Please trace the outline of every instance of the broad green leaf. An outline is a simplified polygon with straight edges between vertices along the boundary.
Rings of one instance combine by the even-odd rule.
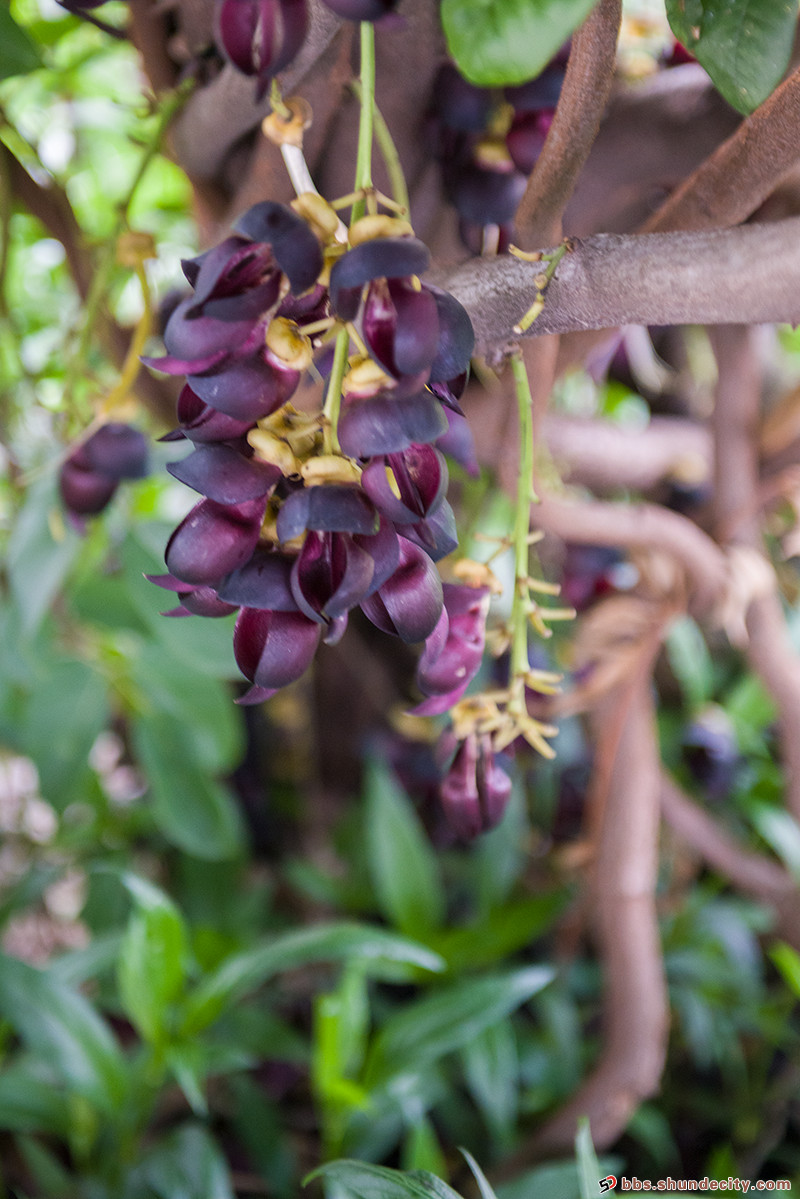
[[[696,623],[690,617],[686,616],[672,623],[667,635],[666,646],[670,667],[680,685],[689,708],[698,709],[710,699],[713,686],[713,668],[710,655],[704,639]]]
[[[375,1039],[366,1070],[366,1082],[371,1088],[386,1084],[396,1077],[420,1071],[445,1054],[462,1047],[487,1028],[503,1019],[552,980],[554,971],[545,967],[529,967],[517,971],[474,979],[447,987],[406,1006],[388,1019]]]
[[[69,1119],[69,1112],[62,1093],[54,1087],[52,1077],[45,1064],[30,1057],[21,1057],[0,1069],[0,1128],[19,1133],[49,1133],[62,1137],[66,1135]]]
[[[127,875],[136,906],[130,918],[122,941],[117,974],[120,997],[124,1010],[144,1039],[155,1044],[162,1044],[168,1037],[171,1008],[181,994],[186,977],[187,933],[182,917],[170,899],[146,880]]]
[[[124,1098],[126,1073],[124,1059],[108,1027],[84,997],[45,971],[39,970],[8,956],[0,955],[0,1015],[9,1022],[29,1049],[49,1064],[68,1089],[85,1097],[100,1111],[111,1112],[119,1108]]]
[[[800,826],[791,814],[785,810],[768,804],[753,803],[748,806],[747,811],[754,826],[760,835],[772,848],[795,879],[800,882]]]
[[[53,534],[53,514],[61,512],[55,488],[55,475],[49,475],[29,489],[23,506],[16,519],[8,545],[7,568],[11,593],[21,621],[23,634],[30,637],[34,634],[56,595],[81,545],[79,534],[56,519],[58,537]],[[0,48],[3,35],[0,28]]]
[[[235,1199],[228,1168],[223,1155],[211,1135],[202,1127],[184,1124],[151,1152],[140,1168],[142,1176],[158,1199]]]
[[[721,95],[739,112],[750,113],[770,95],[780,81],[789,63],[797,20],[798,0],[728,0],[722,4],[713,0],[666,0],[666,10],[672,31],[708,72]]]
[[[441,924],[444,910],[444,899],[436,856],[411,804],[387,768],[373,760],[367,771],[367,834],[368,856],[374,885],[383,914],[403,932],[410,936],[423,937]]]
[[[539,896],[528,897],[509,903],[493,911],[484,919],[474,924],[429,935],[426,940],[429,945],[444,957],[451,972],[457,974],[466,969],[474,969],[503,959],[534,940],[551,926],[566,904],[566,894],[557,892],[552,892]]]
[[[592,10],[597,0],[442,0],[441,17],[449,51],[462,74],[473,84],[488,87],[522,83],[538,75]]]
[[[462,1051],[466,1078],[472,1094],[490,1129],[499,1138],[509,1138],[518,1108],[518,1087],[519,1065],[515,1032],[510,1023],[505,1021],[492,1026],[470,1041]]]
[[[403,1145],[402,1156],[402,1165],[405,1170],[424,1170],[436,1175],[444,1173],[446,1169],[446,1160],[433,1124],[425,1115],[415,1117],[411,1122]]]
[[[433,1189],[428,1176],[423,1172],[408,1173],[363,1162],[343,1159],[325,1164],[307,1176],[304,1183],[320,1178],[339,1184],[355,1199],[462,1199],[455,1191],[443,1184],[444,1190]]]
[[[525,1173],[513,1181],[497,1187],[498,1199],[537,1199],[541,1196],[551,1199],[581,1199],[577,1162],[567,1161],[553,1165],[541,1166]],[[619,1157],[606,1156],[600,1159],[597,1180],[610,1174],[618,1174],[623,1164]]]
[[[239,816],[230,793],[210,775],[197,760],[195,747],[190,730],[172,715],[161,712],[156,714],[139,715],[132,724],[133,741],[138,759],[149,781],[153,816],[162,833],[173,844],[196,857],[213,860],[231,857],[241,851],[242,831]]]
[[[187,1003],[184,1028],[185,1035],[191,1035],[216,1020],[224,1009],[278,973],[317,961],[353,960],[363,963],[368,974],[381,978],[389,970],[391,977],[397,964],[437,972],[443,970],[444,964],[440,957],[427,948],[398,935],[348,922],[342,922],[294,931],[231,957],[199,984]]]
[[[42,65],[38,49],[35,43],[26,32],[13,19],[7,5],[0,5],[0,79],[26,74]]]

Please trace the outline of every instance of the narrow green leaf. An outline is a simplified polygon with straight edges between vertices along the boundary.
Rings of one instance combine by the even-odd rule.
[[[367,771],[367,841],[370,867],[375,888],[383,914],[408,936],[423,937],[441,924],[444,910],[444,899],[436,856],[411,804],[387,768],[373,760]]]
[[[769,948],[769,957],[794,995],[800,999],[800,954],[791,946],[784,942],[777,942]]]
[[[187,938],[186,928],[180,914],[172,902],[164,895],[158,903],[149,896],[147,902],[139,903],[129,920],[122,942],[118,967],[118,987],[123,1008],[144,1039],[151,1043],[163,1043],[168,1034],[170,1010],[182,991],[186,976]]]
[[[791,814],[783,809],[763,803],[750,803],[747,810],[753,825],[759,834],[772,848],[795,879],[800,882],[800,826]]]
[[[67,1134],[69,1115],[63,1094],[53,1086],[52,1076],[48,1071],[45,1064],[31,1057],[21,1057],[4,1067],[0,1073],[0,1128],[18,1133],[48,1133],[63,1137]]]
[[[441,17],[449,51],[462,74],[472,83],[485,87],[522,83],[538,75],[592,10],[597,0],[442,0]]]
[[[414,1119],[410,1124],[403,1146],[401,1163],[404,1169],[410,1171],[427,1171],[435,1176],[446,1172],[446,1160],[434,1127],[430,1119],[423,1115]]]
[[[696,623],[690,617],[686,616],[672,623],[667,635],[666,646],[670,667],[681,687],[688,705],[692,709],[698,709],[710,699],[713,686],[713,667],[706,643]]]
[[[33,636],[58,591],[81,545],[80,536],[73,530],[65,527],[58,541],[54,538],[50,523],[51,512],[59,507],[54,476],[48,475],[30,488],[12,531],[7,550],[7,568],[11,594],[20,617],[23,634]],[[0,66],[2,62],[4,32],[0,25]],[[11,21],[13,28],[21,32]]]
[[[798,10],[797,0],[729,0],[722,4],[712,0],[666,0],[666,10],[672,31],[708,72],[721,95],[739,112],[750,113],[768,97],[781,80],[790,60]]]
[[[602,1176],[592,1140],[589,1121],[587,1117],[581,1117],[578,1122],[575,1144],[581,1199],[598,1199],[601,1193],[599,1183]]]
[[[366,1070],[366,1084],[374,1088],[410,1072],[419,1072],[445,1054],[462,1047],[487,1028],[503,1019],[552,980],[554,972],[547,967],[530,967],[518,971],[475,979],[442,989],[405,1007],[387,1020],[374,1042]]]
[[[190,729],[173,716],[163,712],[140,715],[133,722],[132,731],[135,750],[150,784],[153,815],[162,833],[173,844],[198,858],[214,860],[232,857],[241,850],[242,830],[237,810],[227,789],[210,776],[197,759]]]
[[[444,962],[439,956],[426,948],[398,935],[348,922],[341,922],[293,931],[252,949],[232,956],[200,983],[188,1001],[185,1012],[184,1034],[191,1035],[215,1021],[224,1009],[278,973],[317,961],[352,959],[363,963],[368,974],[381,977],[389,965],[400,964],[437,972],[443,970]]]
[[[447,1186],[443,1192],[432,1188],[424,1172],[408,1173],[363,1162],[342,1159],[322,1165],[304,1179],[304,1185],[318,1177],[341,1185],[356,1199],[445,1199],[462,1199],[457,1193]]]
[[[486,918],[468,926],[453,928],[430,934],[425,941],[446,959],[450,971],[457,974],[466,969],[473,969],[492,964],[503,959],[534,940],[552,925],[567,902],[566,892],[550,892],[539,896],[530,896],[509,903],[490,912]]]
[[[7,6],[0,4],[0,79],[28,73],[42,65],[42,61],[37,46],[24,29],[15,22]]]
[[[466,1078],[473,1097],[493,1134],[502,1140],[510,1138],[518,1106],[519,1064],[515,1032],[510,1023],[505,1021],[492,1026],[470,1041],[462,1051]]]
[[[119,1108],[125,1093],[125,1064],[120,1050],[107,1026],[84,997],[45,971],[39,970],[6,955],[0,955],[0,1015],[7,1019],[29,1049],[49,1064],[68,1088],[85,1097],[100,1111],[111,1112]]]
[[[228,1168],[223,1155],[211,1135],[202,1127],[184,1124],[153,1150],[141,1167],[142,1176],[158,1199],[235,1199]]]
[[[475,1159],[465,1148],[461,1147],[460,1150],[476,1180],[480,1193],[482,1199],[498,1199],[488,1180]]]

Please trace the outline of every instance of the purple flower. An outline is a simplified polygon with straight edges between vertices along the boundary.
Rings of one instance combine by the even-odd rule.
[[[170,537],[164,554],[170,574],[187,583],[213,585],[219,580],[248,561],[257,545],[268,500],[265,497],[227,506],[210,499],[204,499],[191,510]]]
[[[429,445],[413,443],[403,451],[373,458],[362,474],[361,485],[380,511],[396,523],[404,525],[416,522],[435,512],[444,501],[448,482],[447,466],[441,453]]]
[[[408,642],[422,641],[434,631],[441,614],[443,601],[441,580],[429,557],[408,539],[399,536],[399,565],[383,585],[361,603],[362,610],[377,627]]]
[[[299,50],[305,37],[307,26],[307,13],[306,0],[218,0],[216,12],[216,37],[219,47],[232,64],[243,73],[258,78],[257,99],[263,98],[272,77],[289,64]]]
[[[347,613],[366,597],[373,579],[374,562],[367,550],[358,545],[349,534],[338,532],[320,532],[311,529],[307,534],[300,552],[294,563],[291,574],[291,590],[298,607],[308,618],[317,622],[330,621]]]
[[[390,13],[395,9],[397,0],[323,0],[326,6],[336,14],[350,20],[357,21],[376,21]]]
[[[427,641],[417,667],[417,685],[428,698],[414,709],[414,715],[430,716],[443,714],[462,698],[481,665],[485,643],[485,626],[490,597],[488,588],[476,588],[455,584],[444,584],[443,589],[444,607],[439,622]]]
[[[300,678],[312,661],[320,638],[321,626],[300,613],[252,609],[244,607],[240,612],[235,625],[233,642],[234,654],[240,670],[255,686],[238,702],[253,703],[268,698],[279,689]]]
[[[490,737],[471,733],[459,744],[451,764],[442,782],[439,793],[446,821],[455,835],[461,840],[470,840],[499,824],[505,812],[511,790],[511,779],[496,763]]]
[[[112,498],[121,480],[141,478],[148,472],[148,443],[144,434],[123,423],[111,422],[103,426],[71,453],[62,465],[59,478],[60,493],[65,506],[72,515],[79,517],[97,514],[105,508]]]

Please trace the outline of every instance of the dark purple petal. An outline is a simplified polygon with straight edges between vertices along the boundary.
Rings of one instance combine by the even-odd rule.
[[[221,601],[213,588],[206,586],[198,586],[190,592],[184,595],[182,599],[182,604],[189,614],[210,618],[221,618],[231,614],[237,610],[237,605],[232,605]]]
[[[297,295],[306,291],[314,286],[323,267],[323,258],[321,246],[308,224],[290,208],[272,201],[263,201],[251,207],[237,223],[235,228],[253,241],[270,245],[276,261],[289,280],[292,293]]]
[[[477,783],[483,822],[483,830],[487,831],[497,826],[505,813],[512,789],[511,780],[506,772],[497,765],[490,738],[484,735],[480,740],[480,745],[477,769]]]
[[[440,69],[434,82],[433,95],[433,109],[436,118],[449,128],[463,132],[483,133],[489,124],[493,102],[491,91],[468,82],[453,64],[446,63]]]
[[[323,632],[322,640],[325,645],[335,645],[340,642],[347,628],[349,619],[349,614],[345,612],[332,619],[327,627]]]
[[[190,374],[187,382],[202,401],[227,416],[239,421],[254,422],[272,413],[291,397],[299,380],[299,372],[279,370],[266,361],[262,353],[234,356],[220,370],[207,374]]]
[[[202,257],[194,292],[187,312],[190,318],[203,315],[228,322],[256,319],[276,306],[280,298],[280,275],[269,247],[255,244],[241,237],[229,237]]]
[[[68,510],[78,516],[96,515],[106,507],[113,497],[118,486],[118,480],[103,474],[99,474],[81,463],[77,456],[73,455],[63,463],[59,475],[59,487],[63,503]]]
[[[433,561],[438,561],[454,551],[458,545],[457,529],[454,514],[448,502],[444,501],[435,512],[424,519],[411,524],[398,526],[398,533],[407,538],[423,549]]]
[[[366,595],[372,580],[374,569],[373,561],[367,551],[358,546],[347,533],[319,533],[313,530],[308,533],[301,551],[293,566],[291,578],[292,593],[300,610],[311,619],[318,621],[335,618],[342,615],[358,604]]]
[[[406,279],[377,280],[369,286],[364,306],[362,330],[369,351],[392,376],[427,374],[436,356],[439,339],[437,306],[433,296],[424,290],[418,291]]]
[[[238,321],[220,320],[201,314],[192,316],[189,311],[193,300],[185,300],[180,303],[170,317],[164,333],[164,342],[169,358],[187,362],[187,374],[209,368],[196,364],[212,360],[217,355],[230,353],[243,343],[252,330],[253,318]],[[149,364],[166,371],[167,367],[151,360]]]
[[[372,502],[358,486],[332,484],[299,489],[289,495],[283,503],[276,522],[276,531],[281,542],[285,543],[294,539],[307,529],[322,531],[368,534],[376,532],[378,527],[378,514]]]
[[[177,415],[181,428],[175,432],[184,435],[192,441],[201,443],[234,440],[244,435],[253,427],[254,419],[237,419],[223,413],[207,403],[187,383],[180,393],[177,404]]]
[[[448,292],[428,284],[423,284],[423,292],[430,292],[437,307],[439,335],[437,351],[430,370],[431,381],[438,382],[453,379],[466,371],[473,353],[475,341],[474,332],[469,315],[461,303]]]
[[[478,747],[476,737],[472,734],[459,744],[454,759],[441,784],[440,797],[446,822],[457,837],[462,840],[471,840],[480,834],[484,827],[477,782]]]
[[[170,537],[165,553],[166,563],[170,573],[190,583],[216,583],[220,578],[241,566],[250,558],[257,544],[266,507],[266,497],[233,506],[226,506],[205,498],[192,509]]]
[[[414,238],[380,238],[362,243],[350,250],[333,265],[330,280],[330,292],[333,309],[345,320],[354,320],[359,306],[360,290],[365,283],[380,277],[393,278],[422,274],[429,266],[430,254],[424,243]]]
[[[253,705],[264,702],[276,695],[281,688],[264,688],[253,684],[245,694],[237,698],[234,702],[239,705],[246,706]]]
[[[224,601],[240,606],[256,609],[268,609],[278,611],[295,611],[297,606],[291,591],[290,583],[293,560],[260,544],[246,563],[222,579],[216,586],[217,593]]]
[[[468,164],[451,173],[447,181],[447,188],[449,196],[463,218],[481,225],[492,224],[502,225],[512,221],[526,187],[526,176],[517,170],[505,171],[492,170],[475,164]]]
[[[168,472],[183,483],[211,499],[226,505],[236,504],[270,494],[281,477],[280,469],[276,466],[250,458],[246,458],[234,448],[222,444],[200,446],[181,461],[166,465]]]
[[[557,106],[565,74],[565,64],[550,64],[535,78],[521,85],[507,86],[504,90],[506,99],[517,112],[531,112],[543,109],[553,109]]]
[[[111,422],[102,426],[83,444],[83,458],[88,469],[117,480],[143,478],[148,472],[148,440],[143,433],[123,423]]]
[[[478,478],[480,471],[473,435],[469,423],[464,415],[445,407],[445,413],[448,424],[448,429],[436,442],[436,447],[452,458],[462,466],[472,478]]]
[[[170,355],[160,357],[142,356],[140,360],[147,367],[168,375],[185,375],[195,372],[209,370],[223,362],[228,356],[228,350],[222,349],[203,357],[191,358],[180,358]]]
[[[552,121],[553,112],[526,113],[516,118],[506,136],[506,145],[516,168],[525,174],[529,174],[542,152]]]
[[[432,633],[441,615],[443,601],[441,580],[430,559],[406,538],[399,537],[400,560],[398,568],[381,588],[362,602],[361,607],[370,620],[384,631],[397,635],[406,642],[421,642]]]
[[[458,690],[456,699],[460,699],[479,669],[482,661],[485,643],[485,628],[489,605],[489,593],[487,588],[474,588],[446,583],[443,587],[444,604],[448,619],[446,635],[443,640],[439,626],[428,640],[417,667],[417,683],[423,694],[430,696],[451,694]]]
[[[380,588],[387,579],[393,574],[399,563],[399,543],[395,528],[388,519],[380,516],[380,524],[377,532],[373,534],[355,534],[353,538],[356,544],[365,549],[373,560],[374,570],[372,580],[366,594],[369,595]]]
[[[401,398],[392,392],[386,391],[365,399],[345,398],[338,426],[338,437],[343,453],[355,458],[365,458],[404,450],[413,443],[433,442],[447,430],[447,421],[441,404],[433,394],[427,391]]]
[[[320,626],[309,620],[300,612],[283,612],[243,608],[236,621],[233,640],[234,656],[243,674],[260,688],[281,688],[301,677],[312,661],[320,636]]]
[[[396,0],[323,0],[326,6],[335,13],[343,18],[355,21],[375,21],[393,11],[396,5]]]
[[[412,523],[435,512],[444,500],[448,483],[448,469],[441,453],[429,445],[415,443],[402,452],[373,461],[363,472],[361,484],[378,508],[393,520],[402,524]],[[387,469],[391,471],[391,481]]]

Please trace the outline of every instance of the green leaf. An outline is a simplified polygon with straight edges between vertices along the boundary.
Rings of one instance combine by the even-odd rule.
[[[150,784],[153,817],[164,836],[179,848],[199,858],[213,860],[231,857],[240,851],[242,844],[242,829],[237,810],[227,789],[213,779],[198,761],[191,731],[172,715],[160,712],[137,716],[132,725],[134,748]]]
[[[505,958],[533,940],[549,928],[563,909],[567,900],[564,892],[551,892],[543,895],[529,897],[509,903],[491,912],[485,919],[468,926],[445,930],[428,936],[426,942],[446,959],[450,971],[457,974],[466,969],[475,969]]]
[[[592,1140],[589,1121],[587,1117],[579,1117],[575,1145],[581,1195],[581,1199],[598,1199],[601,1193],[599,1183],[602,1176]]]
[[[672,31],[708,72],[721,95],[739,112],[750,113],[768,97],[781,80],[790,60],[798,10],[797,0],[729,0],[722,4],[712,0],[666,0],[666,11]]]
[[[441,924],[444,910],[444,899],[436,856],[410,802],[397,784],[389,770],[377,762],[372,760],[367,771],[367,840],[369,864],[382,913],[403,932],[410,936],[423,937]]]
[[[492,1133],[500,1139],[510,1138],[518,1106],[518,1088],[519,1064],[515,1032],[509,1022],[501,1022],[487,1029],[479,1036],[468,1042],[463,1051],[464,1071],[470,1090]]]
[[[129,920],[122,942],[117,974],[120,997],[124,1010],[144,1039],[153,1044],[163,1044],[168,1035],[171,1008],[182,992],[186,976],[187,934],[183,919],[172,901],[157,888],[145,880],[127,876],[136,907]]]
[[[152,1151],[140,1168],[143,1177],[158,1199],[235,1199],[226,1162],[216,1143],[205,1129],[195,1125],[183,1125]]]
[[[443,970],[445,964],[439,956],[426,948],[398,935],[348,922],[342,922],[293,931],[247,951],[232,956],[198,985],[186,1006],[184,1033],[191,1035],[215,1021],[223,1010],[279,972],[318,961],[353,959],[363,963],[368,974],[383,977],[389,966],[390,975],[397,965],[410,966],[436,972]]]
[[[442,0],[441,17],[449,51],[462,74],[473,84],[490,87],[522,83],[538,75],[595,6],[596,0]]]
[[[0,79],[26,74],[42,65],[42,63],[37,46],[27,33],[14,20],[7,6],[0,4]]]
[[[124,1098],[126,1079],[125,1063],[120,1050],[107,1026],[83,996],[49,974],[8,956],[0,955],[0,1015],[7,1019],[29,1049],[49,1064],[69,1089],[85,1097],[100,1111],[111,1112],[119,1108]]]
[[[51,515],[59,506],[55,488],[55,476],[49,475],[29,489],[23,506],[17,517],[8,545],[7,567],[11,593],[20,618],[23,634],[28,637],[34,634],[58,591],[81,545],[81,539],[74,530],[64,527],[58,540],[54,538],[51,526]],[[0,27],[0,47],[4,34]]]
[[[776,942],[768,951],[771,960],[794,995],[800,999],[800,955],[795,949],[785,942]]]
[[[411,1123],[403,1145],[402,1156],[402,1167],[407,1170],[424,1170],[436,1175],[444,1173],[446,1169],[446,1160],[433,1124],[424,1114],[414,1118]]]
[[[0,1073],[0,1128],[19,1133],[48,1133],[63,1137],[67,1134],[69,1113],[62,1094],[53,1085],[52,1077],[43,1063],[29,1057],[21,1057],[4,1067]]]
[[[443,1190],[434,1189],[424,1171],[409,1173],[357,1161],[343,1159],[322,1165],[304,1179],[304,1186],[310,1181],[319,1178],[342,1185],[356,1199],[443,1199],[462,1199],[457,1193],[442,1183]]]
[[[552,980],[555,971],[545,967],[530,967],[517,971],[470,980],[441,990],[405,1007],[387,1020],[374,1042],[366,1070],[367,1086],[377,1087],[410,1072],[419,1072],[445,1054],[462,1047],[489,1027],[503,1019]]]
[[[548,1199],[581,1199],[580,1185],[577,1164],[571,1160],[552,1165],[545,1165],[526,1172],[513,1181],[497,1188],[498,1199],[532,1199],[532,1197],[544,1196]],[[606,1156],[600,1159],[598,1180],[610,1174],[618,1174],[623,1164],[619,1157]]]
[[[795,879],[800,882],[800,826],[791,814],[785,810],[762,803],[753,803],[748,806],[747,812],[757,832],[772,848]]]
[[[475,1159],[463,1146],[460,1150],[476,1180],[480,1193],[482,1199],[498,1199],[488,1180]]]
[[[666,646],[670,667],[681,687],[689,707],[693,709],[699,708],[710,699],[713,686],[713,668],[710,655],[704,639],[696,623],[690,617],[686,616],[672,623],[667,635]]]

